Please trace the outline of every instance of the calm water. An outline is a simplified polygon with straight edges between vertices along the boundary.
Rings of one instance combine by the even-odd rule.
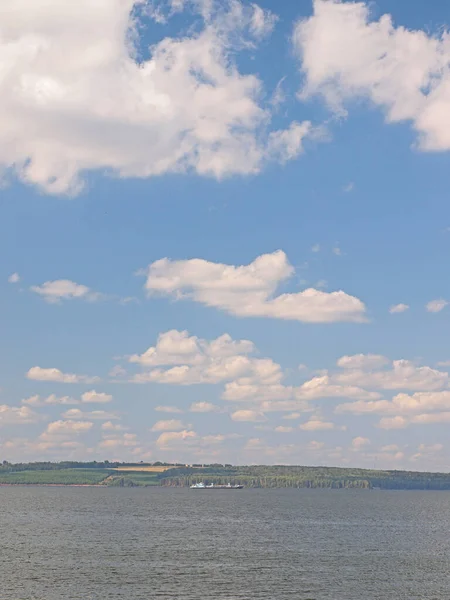
[[[450,597],[450,493],[419,492],[270,490],[245,490],[233,492],[206,492],[183,489],[151,489],[2,487],[0,493],[0,599],[5,600],[177,599],[184,600],[216,599],[225,600],[263,599],[334,600],[442,600]]]

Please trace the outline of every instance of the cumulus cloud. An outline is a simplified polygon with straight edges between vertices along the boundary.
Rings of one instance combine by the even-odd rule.
[[[53,405],[75,405],[79,403],[79,401],[71,397],[67,396],[59,397],[54,394],[52,394],[42,399],[39,395],[35,395],[28,398],[22,400],[22,404],[29,406],[38,407]]]
[[[289,279],[294,273],[294,268],[290,264],[285,253],[280,250],[271,254],[261,255],[248,265],[230,265],[211,262],[201,259],[173,261],[165,258],[152,263],[145,272],[147,277],[145,287],[149,295],[157,294],[178,299],[187,298],[208,306],[218,308],[236,316],[245,317],[266,317],[317,323],[327,323],[339,321],[362,322],[366,320],[365,316],[366,308],[361,300],[342,291],[326,292],[311,288],[298,292],[275,295],[279,285]]]
[[[325,421],[318,417],[313,417],[308,421],[304,423],[299,425],[299,428],[305,431],[323,431],[335,429],[335,423]]]
[[[20,277],[18,273],[16,272],[15,272],[8,277],[8,282],[14,284],[20,282]]]
[[[405,312],[410,309],[409,305],[401,303],[399,304],[393,305],[389,308],[389,312],[392,314],[396,314]]]
[[[259,359],[247,356],[255,350],[253,344],[247,340],[233,340],[227,333],[214,340],[209,341],[192,336],[186,331],[179,331],[173,330],[159,335],[156,346],[149,348],[143,355],[134,355],[129,358],[130,362],[140,364],[143,368],[166,366],[171,368],[154,368],[135,375],[131,380],[138,383],[153,382],[180,385],[190,385],[202,383],[212,384],[234,379],[244,375],[249,376],[257,376],[267,370],[280,372],[280,367],[268,359]]]
[[[278,426],[273,430],[277,433],[290,433],[294,431],[294,428],[289,426]]]
[[[239,422],[263,422],[267,420],[264,414],[261,412],[253,410],[246,410],[245,409],[236,411],[231,414],[231,420]]]
[[[54,281],[48,281],[40,286],[32,286],[30,289],[34,292],[43,297],[46,302],[55,304],[61,302],[61,300],[80,299],[91,301],[96,301],[102,296],[98,293],[91,291],[88,287],[81,285],[69,280],[56,280]]]
[[[18,407],[14,407],[6,405],[0,405],[0,427],[8,425],[16,425],[36,423],[39,420],[40,416],[27,406]]]
[[[181,422],[183,421],[177,420],[162,420],[157,422],[152,426],[151,431],[175,431],[179,431],[185,429],[186,425]]]
[[[419,391],[431,391],[441,389],[447,386],[449,381],[449,374],[431,368],[427,366],[418,367],[413,362],[406,360],[393,360],[387,369],[377,368],[382,366],[384,357],[368,355],[358,355],[354,357],[343,357],[337,362],[340,367],[344,366],[345,370],[333,376],[333,381],[343,385],[351,385],[388,390],[397,390],[401,389]],[[388,360],[384,358],[384,363],[388,365]]]
[[[112,431],[110,432],[117,431],[122,431],[126,429],[123,425],[113,423],[110,421],[106,421],[108,422],[103,423],[101,427],[102,431]]]
[[[448,67],[450,59],[450,47],[446,30],[434,35],[421,30],[413,31],[401,26],[394,26],[390,15],[385,14],[378,20],[372,20],[369,2],[341,2],[337,0],[313,0],[314,11],[312,16],[297,23],[294,33],[294,44],[301,58],[305,82],[301,97],[307,98],[320,93],[332,109],[340,114],[345,114],[345,103],[354,99],[362,98],[383,109],[389,123],[409,121],[418,133],[420,149],[427,151],[441,151],[450,149],[450,121],[448,117],[450,106],[450,73]]]
[[[189,407],[190,412],[199,413],[207,413],[216,412],[220,410],[218,406],[213,404],[209,402],[196,402],[192,404],[191,403],[190,409]]]
[[[173,406],[165,406],[161,405],[155,407],[154,410],[158,412],[161,412],[175,414],[182,414],[184,411],[177,407]]]
[[[423,412],[434,411],[450,410],[450,391],[445,391],[427,392],[417,392],[411,395],[404,393],[397,394],[390,400],[383,400],[368,402],[360,401],[341,404],[336,407],[336,413],[349,413],[358,415],[367,414],[383,414],[406,415]]]
[[[99,447],[103,449],[107,449],[134,448],[138,445],[137,435],[130,433],[119,434],[115,433],[116,434],[106,434],[102,440],[99,444]]]
[[[221,179],[227,175],[256,173],[273,154],[270,132],[270,114],[262,103],[262,84],[256,75],[240,73],[235,60],[236,53],[252,48],[273,28],[275,16],[255,5],[245,5],[233,0],[202,2],[178,2],[179,11],[188,6],[200,13],[204,23],[199,29],[171,33],[140,54],[139,25],[144,12],[154,20],[148,25],[152,30],[155,20],[162,25],[169,17],[160,5],[153,8],[140,0],[97,0],[93,6],[91,0],[81,0],[76,4],[54,0],[4,0],[0,9],[1,115],[0,166],[11,168],[24,181],[36,185],[50,193],[76,193],[83,187],[82,173],[95,169],[121,177],[148,177],[170,172],[192,172]],[[297,124],[293,124],[280,144],[286,144],[287,149],[279,154],[296,156],[299,150]],[[305,136],[310,133],[306,125],[298,124]],[[285,134],[272,132],[277,140]]]
[[[65,440],[74,436],[77,436],[90,431],[94,423],[86,421],[64,420],[60,420],[49,423],[46,429],[39,437],[40,440],[57,443]]]
[[[189,430],[185,430],[177,432],[165,432],[160,435],[156,441],[156,445],[161,449],[167,449],[174,446],[178,445],[197,438],[196,432]]]
[[[93,383],[99,381],[99,377],[93,377],[68,373],[64,373],[58,369],[54,368],[42,368],[38,366],[34,366],[26,373],[26,377],[31,380],[56,382],[65,383]]]
[[[115,413],[103,411],[83,411],[79,409],[71,409],[62,414],[63,419],[84,419],[103,420],[107,421],[110,420],[119,419],[119,416]]]
[[[353,438],[351,446],[353,450],[359,451],[369,445],[370,445],[370,441],[369,439],[364,437],[359,436],[354,438]]]
[[[431,302],[427,303],[426,308],[427,312],[436,313],[440,312],[448,305],[448,301],[447,301],[443,299],[436,299],[438,300],[429,301]]]
[[[107,403],[112,401],[113,396],[102,392],[100,394],[94,390],[86,392],[81,395],[81,399],[82,403]]]

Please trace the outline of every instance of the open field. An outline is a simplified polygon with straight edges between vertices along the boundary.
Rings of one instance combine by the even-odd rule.
[[[57,469],[53,470],[36,470],[0,473],[0,484],[43,485],[94,485],[98,484],[110,475],[111,471],[100,469]]]
[[[158,466],[144,465],[142,466],[122,466],[114,468],[113,470],[123,472],[136,472],[157,473],[162,473],[168,470],[178,468],[172,465],[166,466]]]

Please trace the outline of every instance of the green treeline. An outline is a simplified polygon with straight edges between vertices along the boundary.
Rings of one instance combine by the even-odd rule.
[[[89,463],[73,462],[14,464],[5,462],[0,465],[0,484],[20,484],[101,485],[119,487],[142,487],[153,486],[186,487],[199,482],[222,484],[238,484],[248,488],[300,488],[359,489],[426,490],[450,490],[450,474],[401,471],[392,471],[323,467],[281,466],[237,466],[216,464],[206,465],[175,465],[170,469],[163,472],[135,471],[121,471],[121,467],[149,467],[153,465],[141,463],[114,463],[93,461]],[[160,462],[152,466],[161,466]]]

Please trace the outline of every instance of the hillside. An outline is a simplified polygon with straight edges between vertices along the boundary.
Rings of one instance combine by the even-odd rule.
[[[288,466],[238,466],[214,464],[210,465],[177,465],[157,463],[149,464],[110,463],[106,461],[86,463],[77,462],[43,463],[25,463],[15,464],[4,462],[0,467],[0,484],[61,485],[96,485],[138,487],[155,486],[184,487],[202,481],[206,483],[240,484],[248,488],[280,488],[381,489],[391,489],[450,490],[450,474],[403,471],[370,470],[349,468]]]

